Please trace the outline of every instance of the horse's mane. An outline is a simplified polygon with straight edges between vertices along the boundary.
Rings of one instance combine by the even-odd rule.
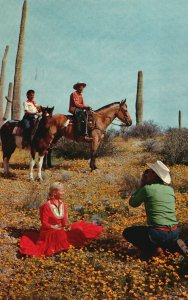
[[[119,104],[121,102],[113,102],[113,103],[106,105],[94,111],[97,112],[101,110],[109,107],[116,104]]]

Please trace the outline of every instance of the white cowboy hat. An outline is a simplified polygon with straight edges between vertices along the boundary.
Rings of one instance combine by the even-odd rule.
[[[72,88],[77,89],[77,87],[81,85],[85,88],[86,87],[86,83],[82,82],[78,82],[72,86],[74,87]]]
[[[165,183],[169,184],[171,183],[170,170],[166,167],[167,166],[160,161],[158,160],[154,163],[147,163],[147,164]]]

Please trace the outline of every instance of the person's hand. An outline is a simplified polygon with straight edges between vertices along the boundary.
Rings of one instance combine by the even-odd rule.
[[[150,183],[150,178],[151,170],[150,169],[146,169],[143,173],[141,179],[141,187],[145,186],[145,185]]]
[[[61,224],[57,224],[55,225],[51,225],[51,226],[53,229],[62,230],[63,228]]]
[[[71,225],[69,224],[67,224],[63,227],[64,231],[70,231],[71,229]]]

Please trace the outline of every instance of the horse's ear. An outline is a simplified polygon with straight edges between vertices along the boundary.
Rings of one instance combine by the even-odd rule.
[[[51,108],[53,112],[54,109],[54,106]]]
[[[121,101],[120,106],[124,105],[126,102],[126,97],[125,99]]]

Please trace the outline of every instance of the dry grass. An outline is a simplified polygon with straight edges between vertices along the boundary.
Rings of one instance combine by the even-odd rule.
[[[130,139],[126,142],[118,136],[113,142],[114,146],[118,152],[110,157],[105,157],[97,159],[99,171],[90,173],[88,160],[58,160],[59,165],[53,169],[45,171],[46,180],[42,183],[37,182],[31,183],[28,179],[28,153],[18,151],[12,156],[11,164],[14,177],[10,178],[1,177],[0,216],[0,228],[1,242],[0,263],[3,267],[1,271],[1,286],[0,299],[66,299],[70,300],[118,299],[188,299],[186,276],[179,276],[179,263],[182,258],[181,254],[171,255],[162,259],[154,259],[148,263],[139,260],[139,253],[122,239],[122,231],[127,226],[145,222],[145,213],[143,207],[133,209],[128,206],[128,195],[135,186],[131,186],[133,178],[138,178],[145,168],[145,160],[155,160],[158,156],[146,151],[138,139]],[[93,242],[82,250],[71,249],[66,253],[62,253],[50,258],[41,259],[33,258],[20,258],[17,252],[21,234],[27,228],[39,228],[38,206],[44,199],[49,186],[54,181],[60,181],[64,182],[69,213],[69,218],[72,222],[78,219],[95,220],[102,223],[106,230],[100,240]],[[186,190],[182,191],[180,186],[186,186],[188,175],[188,166],[172,166],[173,182],[176,189],[177,207],[177,214],[179,222],[183,224],[188,223],[188,208],[187,204],[188,194]],[[121,185],[125,178],[130,182],[125,185]],[[122,189],[128,193],[122,199]],[[80,211],[76,208],[84,208]]]

